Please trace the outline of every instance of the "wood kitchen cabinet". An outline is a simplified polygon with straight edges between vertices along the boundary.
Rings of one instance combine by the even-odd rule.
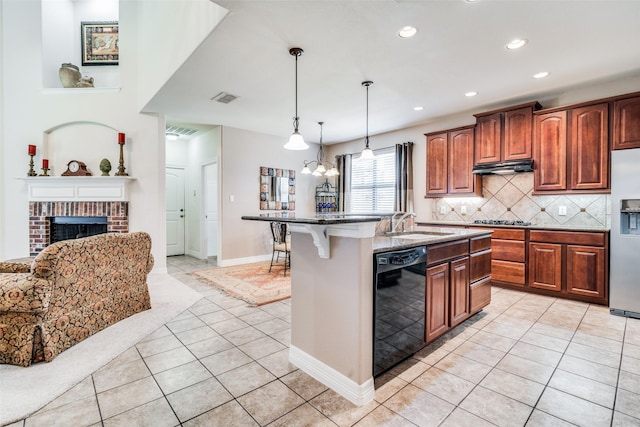
[[[476,114],[475,147],[474,162],[479,164],[532,158],[532,143],[533,111],[540,109],[540,103],[533,102],[504,109],[484,113]]]
[[[439,244],[429,246],[427,252],[425,318],[425,339],[428,343],[464,321],[490,303],[491,298],[490,277],[491,239],[488,235],[472,239]]]
[[[564,193],[609,192],[609,131],[608,104],[607,102],[570,109],[560,109],[535,115],[533,152],[534,164],[534,193],[542,194],[546,192]]]
[[[513,228],[498,228],[493,230],[491,241],[492,248],[491,271],[492,282],[501,285],[505,285],[514,286],[520,288],[524,287],[526,283],[526,260],[525,229]]]
[[[531,230],[529,246],[529,275],[528,286],[533,289],[545,290],[547,294],[554,294],[578,300],[606,305],[608,301],[608,234],[603,232],[575,232],[563,231]]]
[[[429,134],[425,134],[426,138],[426,197],[433,197],[475,195],[481,195],[481,177],[471,173],[473,166],[474,132],[472,126]]]
[[[616,150],[634,148],[640,148],[640,94],[629,98],[618,99],[613,102],[613,133],[612,149]]]

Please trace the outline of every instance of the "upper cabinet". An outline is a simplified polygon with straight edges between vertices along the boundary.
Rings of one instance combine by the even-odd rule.
[[[532,158],[532,132],[533,112],[542,108],[537,101],[504,109],[492,111],[475,115],[476,119],[475,142],[475,155],[474,160],[475,164],[489,163]]]
[[[640,94],[630,98],[620,99],[613,102],[613,134],[612,149],[617,150],[631,148],[640,148]]]
[[[534,192],[594,192],[605,193],[609,192],[609,155],[608,132],[609,127],[608,102],[568,109],[560,109],[536,115],[534,123],[534,143],[533,148],[534,168]]]
[[[474,127],[466,127],[426,135],[426,197],[461,196],[481,195],[481,177],[471,173],[473,165],[474,137]]]

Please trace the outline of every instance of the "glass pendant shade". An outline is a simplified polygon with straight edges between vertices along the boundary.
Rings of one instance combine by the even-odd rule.
[[[285,149],[292,150],[305,150],[309,148],[308,144],[306,144],[301,134],[297,130],[296,129],[290,137],[288,142],[284,146]]]
[[[375,158],[375,156],[372,150],[368,147],[366,147],[361,153],[361,158],[364,159],[370,160]]]
[[[307,164],[305,164],[301,172],[301,174],[311,174],[311,171]]]

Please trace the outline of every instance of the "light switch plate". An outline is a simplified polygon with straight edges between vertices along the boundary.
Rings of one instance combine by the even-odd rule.
[[[559,216],[566,216],[567,214],[567,207],[565,206],[559,206]]]

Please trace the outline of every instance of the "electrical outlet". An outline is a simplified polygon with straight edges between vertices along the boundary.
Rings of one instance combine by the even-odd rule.
[[[445,215],[447,212],[446,206],[442,205],[441,204],[440,210],[440,214]]]
[[[466,215],[467,213],[467,207],[466,205],[462,205],[461,208],[461,213],[462,215]]]
[[[559,206],[559,216],[566,216],[567,214],[567,207],[565,206]]]

